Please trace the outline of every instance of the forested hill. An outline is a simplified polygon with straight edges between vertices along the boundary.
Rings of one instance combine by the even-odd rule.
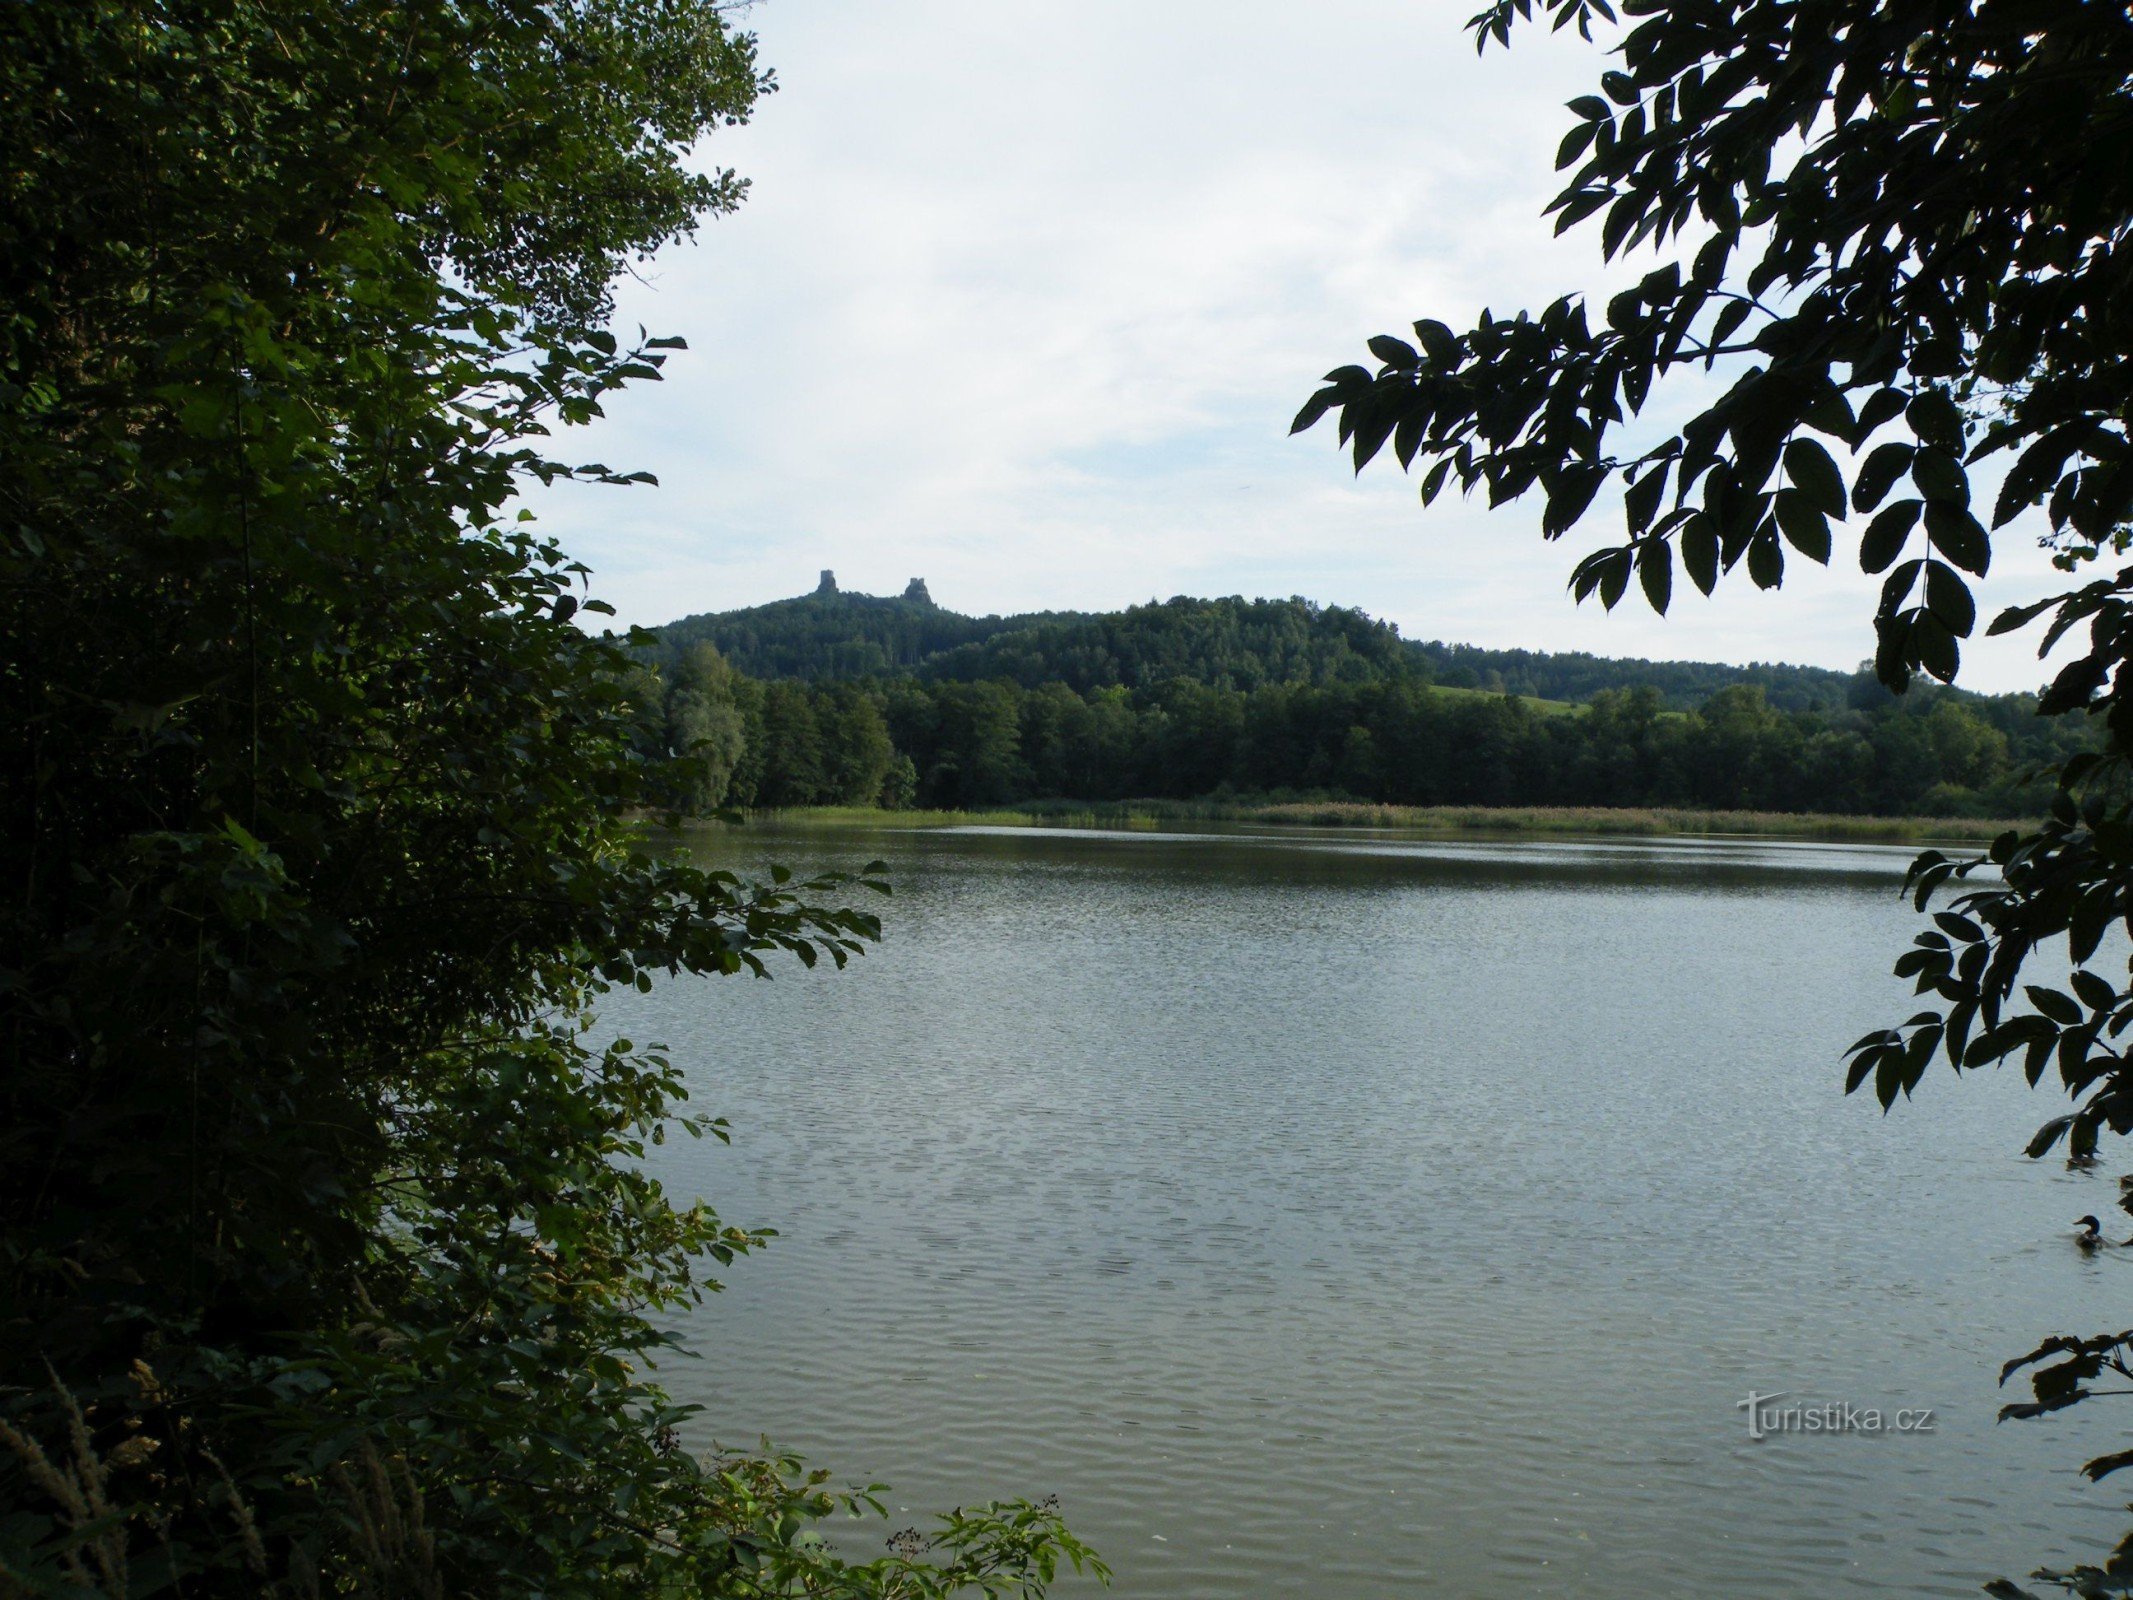
[[[936,681],[1009,681],[1028,689],[1059,682],[1079,693],[1114,687],[1148,688],[1179,679],[1243,691],[1265,686],[1419,682],[1583,703],[1606,689],[1655,688],[1671,710],[1690,710],[1726,686],[1753,685],[1773,707],[1789,711],[1836,709],[1876,690],[1862,676],[1811,666],[1653,661],[1412,641],[1359,610],[1289,600],[1178,598],[1100,614],[1059,612],[973,617],[939,607],[916,578],[900,597],[841,592],[827,572],[813,594],[745,609],[691,616],[657,630],[669,660],[693,644],[709,642],[739,671],[756,678],[820,681],[916,676]]]
[[[922,579],[913,579],[900,597],[874,596],[838,590],[832,572],[824,571],[820,586],[811,594],[739,610],[693,615],[658,628],[663,655],[671,659],[695,644],[710,643],[743,674],[763,679],[840,680],[890,677],[907,673],[950,651],[987,640],[1002,631],[1051,621],[1055,614],[1037,613],[1014,617],[972,617],[943,609],[933,602]]]
[[[1427,663],[1392,627],[1351,609],[1318,606],[1302,600],[1196,599],[1181,597],[1112,613],[1035,620],[959,647],[923,663],[919,674],[938,681],[1012,681],[1027,689],[1060,682],[1078,693],[1114,687],[1140,689],[1182,679],[1214,687],[1247,691],[1270,685],[1366,684],[1430,679]]]
[[[1862,675],[1791,666],[1725,667],[1411,642],[1363,613],[1296,600],[1176,599],[1111,613],[972,618],[939,609],[917,581],[900,599],[840,594],[828,574],[815,595],[673,625],[637,684],[643,754],[650,760],[691,757],[669,798],[681,810],[828,804],[979,808],[1035,800],[1193,799],[1226,795],[1338,798],[1406,805],[1677,805],[1755,810],[1956,816],[2024,816],[2043,802],[2030,774],[2092,745],[2092,732],[2066,718],[2040,719],[2029,696],[1981,697],[1934,685],[1899,698]]]

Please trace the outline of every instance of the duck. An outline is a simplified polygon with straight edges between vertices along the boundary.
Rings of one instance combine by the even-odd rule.
[[[2099,1219],[2093,1215],[2085,1215],[2076,1219],[2077,1233],[2074,1241],[2082,1252],[2092,1254],[2104,1244],[2101,1236]]]

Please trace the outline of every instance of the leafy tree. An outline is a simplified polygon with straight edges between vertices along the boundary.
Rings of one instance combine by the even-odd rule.
[[[1339,754],[1333,767],[1333,777],[1336,787],[1359,798],[1376,799],[1382,795],[1381,764],[1375,741],[1369,729],[1360,725],[1351,725],[1343,734]]]
[[[998,683],[944,685],[932,696],[938,709],[932,720],[935,744],[926,772],[925,803],[945,807],[982,807],[1015,798],[1026,791],[1027,771],[1020,757],[1017,695],[1012,686]]]
[[[1719,691],[1694,714],[1700,731],[1692,779],[1699,802],[1717,807],[1740,806],[1796,787],[1801,755],[1799,731],[1786,718],[1767,705],[1759,687],[1735,686]]]
[[[652,1371],[669,1344],[651,1320],[714,1287],[702,1274],[757,1240],[659,1188],[639,1159],[661,1136],[719,1129],[675,1110],[683,1079],[662,1051],[587,1037],[598,995],[663,973],[761,973],[778,954],[841,964],[878,930],[836,879],[752,885],[646,855],[626,821],[658,776],[635,752],[643,687],[623,646],[575,627],[581,570],[506,509],[526,479],[627,477],[549,457],[543,434],[593,416],[618,384],[655,379],[671,340],[622,345],[602,326],[618,269],[740,198],[739,181],[691,158],[702,134],[746,115],[764,86],[749,44],[704,0],[359,0],[305,7],[246,0],[0,7],[0,799],[9,844],[0,931],[0,1593],[224,1596],[1035,1592],[1078,1547],[1043,1506],[975,1510],[863,1567],[836,1561],[805,1530],[838,1502],[820,1478],[781,1458],[700,1461]]]
[[[682,652],[673,669],[673,682],[664,695],[664,757],[675,763],[676,777],[669,783],[665,798],[676,809],[695,816],[709,815],[725,803],[735,773],[746,750],[746,721],[737,699],[738,676],[710,643],[699,643]]]
[[[822,734],[813,699],[804,685],[782,681],[766,685],[761,700],[761,756],[755,796],[758,805],[775,808],[804,806],[816,803],[824,794]]]
[[[915,764],[908,755],[897,754],[884,778],[879,804],[888,809],[905,809],[916,805],[919,791],[919,776]]]
[[[896,753],[878,703],[872,694],[845,683],[821,691],[817,721],[821,731],[824,798],[834,803],[869,806],[881,802],[884,785],[894,765]]]
[[[1964,704],[1943,696],[1934,703],[1924,718],[1943,782],[1975,789],[1993,783],[2005,770],[2008,758],[2007,737]]]
[[[1160,727],[1148,741],[1148,792],[1187,796],[1205,794],[1233,783],[1243,728],[1243,696],[1181,678],[1167,683],[1150,697],[1162,717]]]
[[[1544,538],[1566,536],[1617,481],[1626,534],[1580,560],[1572,589],[1612,607],[1635,582],[1663,612],[1682,572],[1706,594],[1730,574],[1776,588],[1792,555],[1828,561],[1836,525],[1860,518],[1860,565],[1886,577],[1874,619],[1876,674],[1898,692],[1920,673],[1952,682],[1976,620],[1972,586],[2007,531],[2040,537],[2067,573],[2125,554],[2133,537],[2133,321],[2126,316],[2133,163],[2126,158],[2133,13],[2079,0],[1639,0],[1595,92],[1575,100],[1557,163],[1570,177],[1553,206],[1560,230],[1593,220],[1610,258],[1652,245],[1655,265],[1595,314],[1575,295],[1508,317],[1486,312],[1464,333],[1432,318],[1368,343],[1376,365],[1339,368],[1298,415],[1299,430],[1334,411],[1358,470],[1388,444],[1431,501],[1450,483],[1502,504],[1538,490]],[[2133,1132],[2133,1063],[2119,1046],[2133,1007],[2123,960],[2103,940],[2133,912],[2133,802],[2126,757],[2133,720],[2133,566],[2003,612],[1993,632],[2045,622],[2044,645],[2086,632],[2041,699],[2044,714],[2086,713],[2103,727],[2104,746],[2062,764],[2044,826],[1998,839],[1986,858],[1920,857],[1911,877],[1920,910],[1943,885],[1968,884],[1897,966],[1932,1003],[1852,1051],[1850,1087],[1871,1083],[1885,1106],[1916,1088],[1936,1056],[1963,1071],[2018,1058],[2033,1084],[2051,1070],[2075,1103],[2030,1145],[2091,1161],[2102,1134]],[[2037,1413],[2081,1400],[2101,1373],[2125,1370],[2133,1339],[2117,1334],[2033,1351]],[[1614,16],[1605,0],[1496,0],[1472,22],[1482,48],[1538,15],[1585,32]],[[1676,429],[1643,426],[1639,414],[1670,377],[1716,369],[1731,381]],[[2029,956],[2063,947],[2077,971],[2066,989],[2022,982]],[[2084,1593],[2127,1592],[2132,1546],[2110,1571],[2061,1576]],[[2132,1451],[2090,1463],[2093,1477],[2133,1465]]]
[[[1100,771],[1090,749],[1095,718],[1088,702],[1062,684],[1053,681],[1021,697],[1018,742],[1030,769],[1032,794],[1043,797],[1094,797],[1100,793],[1108,775]]]

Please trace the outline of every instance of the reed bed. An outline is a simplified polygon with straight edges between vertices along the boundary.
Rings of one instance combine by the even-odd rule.
[[[1151,799],[1114,802],[1036,802],[1021,807],[984,810],[892,810],[858,807],[815,807],[753,814],[758,818],[889,829],[1000,826],[1155,828],[1174,822],[1217,822],[1303,827],[1398,830],[1431,833],[1611,835],[1641,837],[1718,835],[1892,843],[1986,843],[2006,831],[2034,825],[2021,819],[1902,817],[1665,808],[1405,806],[1345,801],[1172,801]]]

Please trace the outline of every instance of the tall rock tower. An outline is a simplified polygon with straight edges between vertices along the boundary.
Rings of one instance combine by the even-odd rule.
[[[822,569],[817,589],[814,593],[819,596],[826,596],[838,594],[838,586],[832,569]]]
[[[924,579],[913,577],[901,597],[906,601],[928,606],[934,605]]]

